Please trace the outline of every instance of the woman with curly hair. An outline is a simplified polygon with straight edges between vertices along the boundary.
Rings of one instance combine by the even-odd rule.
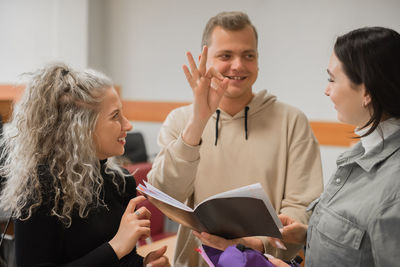
[[[165,254],[166,246],[148,254],[144,259],[136,253],[135,246],[138,240],[150,234],[150,213],[144,206],[135,211],[135,206],[145,198],[136,196],[135,182],[133,177],[115,163],[112,157],[124,154],[125,135],[133,127],[122,113],[122,104],[109,78],[93,70],[75,71],[63,64],[53,64],[33,73],[21,99],[15,107],[11,122],[7,126],[0,144],[4,148],[1,158],[4,162],[0,170],[1,175],[7,178],[0,199],[0,207],[12,213],[15,220],[16,259],[19,266],[170,266]]]

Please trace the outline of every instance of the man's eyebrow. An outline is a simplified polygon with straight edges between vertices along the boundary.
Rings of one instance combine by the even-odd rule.
[[[220,50],[218,51],[216,52],[218,53],[232,53],[232,50]]]
[[[332,77],[334,77],[334,76],[329,69],[327,69],[327,73]]]
[[[245,50],[240,53],[257,53],[257,50],[253,49],[247,49],[249,50]],[[220,50],[216,52],[219,54],[220,53],[233,53],[233,51],[231,50]]]

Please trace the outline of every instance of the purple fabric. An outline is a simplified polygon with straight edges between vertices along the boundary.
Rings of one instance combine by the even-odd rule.
[[[211,261],[216,267],[221,255],[224,251],[219,250],[205,245],[202,245],[203,248],[205,252]]]
[[[203,245],[204,250],[212,262],[214,263],[215,267],[248,267],[252,266],[269,267],[273,267],[274,265],[268,261],[268,259],[261,253],[255,250],[249,249],[245,249],[243,252],[236,248],[236,246],[232,246],[228,247],[225,251],[223,251],[216,249]]]

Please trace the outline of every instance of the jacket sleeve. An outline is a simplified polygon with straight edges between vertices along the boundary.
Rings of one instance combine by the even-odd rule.
[[[152,169],[147,176],[150,183],[161,190],[179,201],[184,202],[193,192],[194,179],[195,179],[200,158],[200,145],[196,146],[191,146],[185,143],[182,138],[182,132],[186,124],[186,121],[184,112],[188,111],[187,107],[184,109],[180,108],[180,109],[172,111],[168,116],[161,129],[158,139],[158,143],[161,149],[153,163]]]
[[[372,255],[376,266],[398,266],[400,259],[400,254],[398,253],[400,236],[400,199],[397,199],[385,205],[379,210],[375,216],[373,216],[374,220],[368,225],[368,234],[371,240]]]
[[[15,240],[16,244],[15,251],[18,266],[103,266],[118,266],[119,261],[114,251],[108,243],[105,243],[91,251],[87,254],[72,262],[60,264],[60,260],[63,248],[62,245],[62,227],[57,221],[58,219],[54,216],[45,216],[40,213],[36,213],[27,220],[22,221],[18,220],[15,221]]]

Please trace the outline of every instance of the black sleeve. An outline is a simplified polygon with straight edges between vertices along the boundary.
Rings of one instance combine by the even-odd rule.
[[[118,266],[121,267],[127,267],[138,266],[142,267],[143,265],[143,257],[137,254],[136,249],[137,248],[134,248],[131,253],[130,253],[122,258],[121,258],[120,262]]]
[[[17,266],[21,267],[28,266],[101,266],[107,267],[118,266],[119,262],[118,258],[109,244],[105,243],[78,259],[68,263],[64,263],[62,243],[63,231],[63,227],[57,217],[44,215],[42,212],[35,212],[35,214],[27,220],[15,220],[15,250],[17,262]],[[85,237],[76,237],[78,239]]]

